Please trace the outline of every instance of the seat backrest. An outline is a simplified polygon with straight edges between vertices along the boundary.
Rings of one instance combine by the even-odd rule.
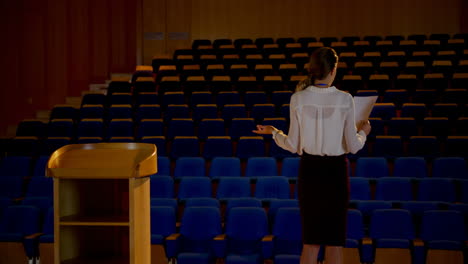
[[[259,253],[261,248],[261,239],[268,234],[268,227],[267,218],[264,208],[248,207],[237,207],[230,210],[228,217],[226,228],[226,232],[228,243],[228,253],[246,254]]]
[[[466,162],[463,158],[459,157],[443,157],[437,158],[433,161],[432,177],[449,178],[468,179],[468,170]]]
[[[395,159],[394,166],[394,173],[393,171],[394,176],[399,177],[419,178],[423,178],[427,177],[427,165],[425,160],[421,157],[400,157]]]
[[[375,200],[398,201],[408,201],[413,200],[412,187],[411,180],[408,178],[388,177],[384,177],[377,180],[376,195]]]
[[[467,239],[463,217],[463,215],[457,211],[447,210],[442,211],[438,210],[434,210],[430,211],[426,211],[423,215],[420,238],[426,241],[440,240],[457,241],[459,242],[464,241]]]
[[[250,197],[250,182],[248,178],[242,177],[224,177],[220,179],[219,184],[217,190],[217,198],[220,199],[237,198],[246,197]]]
[[[298,157],[288,157],[283,159],[281,171],[281,175],[284,176],[293,178],[297,178],[298,176],[299,166],[300,158]]]
[[[371,198],[370,185],[368,178],[357,177],[354,177],[350,178],[350,199],[353,200],[370,200]]]
[[[206,176],[205,169],[205,160],[201,157],[180,157],[176,162],[175,171],[174,175],[176,178],[189,176],[200,177]]]
[[[182,218],[180,232],[183,239],[182,247],[182,252],[210,252],[212,239],[221,233],[221,217],[219,209],[214,207],[190,207],[185,209]]]
[[[14,206],[10,206],[6,208],[3,218],[0,224],[0,233],[16,233],[22,236],[33,234],[39,232],[39,209],[33,206],[23,205],[16,205]]]
[[[176,213],[173,207],[165,206],[152,206],[150,211],[151,217],[151,235],[162,235],[164,238],[172,234],[176,233]]]
[[[150,179],[151,183],[150,188],[150,196],[153,198],[174,198],[174,181],[171,176],[157,175],[153,175]]]
[[[274,158],[268,157],[253,157],[248,159],[247,163],[246,174],[247,177],[272,176],[277,176],[278,174],[276,161]]]
[[[418,185],[418,201],[432,201],[451,202],[449,203],[455,202],[456,198],[455,191],[455,185],[451,179],[443,178],[428,178],[424,179],[420,179]]]
[[[266,176],[268,177],[262,177],[258,178],[256,185],[255,192],[255,197],[262,199],[270,199],[274,198],[279,199],[289,199],[290,197],[289,189],[289,185],[288,181],[286,177],[278,176],[271,176],[273,177]]]
[[[184,199],[200,197],[211,197],[211,180],[207,177],[183,177],[180,183],[178,197],[180,199]]]
[[[377,157],[379,158],[360,158],[357,160],[356,169],[356,176],[359,177],[374,178],[385,177],[389,176],[389,171],[386,159],[382,157]]]
[[[374,211],[371,217],[370,232],[370,237],[374,239],[406,239],[410,240],[415,238],[415,234],[411,214],[409,211],[401,209],[382,209]]]
[[[274,255],[283,254],[291,254],[300,255],[302,250],[302,226],[300,212],[299,208],[288,207],[285,207],[278,209],[275,218],[274,225],[272,234],[275,236],[274,245]]]

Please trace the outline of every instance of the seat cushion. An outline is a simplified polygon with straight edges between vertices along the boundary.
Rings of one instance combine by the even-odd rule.
[[[462,249],[462,245],[461,243],[457,241],[439,240],[435,240],[433,241],[428,241],[426,244],[429,249],[451,250],[460,250]]]
[[[259,264],[262,262],[260,256],[257,254],[242,255],[238,255],[232,254],[233,255],[228,255],[226,258],[226,264]]]
[[[0,242],[19,242],[23,241],[23,234],[19,233],[1,233],[0,236]]]
[[[277,264],[299,264],[300,262],[300,256],[298,255],[276,255],[274,258],[274,263]]]
[[[178,255],[177,259],[177,263],[180,264],[206,264],[214,262],[214,259],[209,256],[209,254],[205,253],[182,253]]]
[[[406,249],[410,247],[410,241],[405,239],[378,239],[376,243],[376,247],[379,248],[401,248]]]

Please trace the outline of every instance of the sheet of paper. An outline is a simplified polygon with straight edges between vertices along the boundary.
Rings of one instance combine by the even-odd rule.
[[[377,96],[356,96],[355,98],[354,96],[355,108],[355,118],[356,124],[359,124],[359,122],[364,120],[368,120],[369,117],[373,107],[377,99]]]

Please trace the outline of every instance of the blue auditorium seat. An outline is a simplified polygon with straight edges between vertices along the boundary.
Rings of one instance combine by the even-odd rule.
[[[103,138],[104,136],[104,124],[102,119],[83,119],[79,122],[77,130],[77,137],[98,137]]]
[[[274,263],[279,264],[299,263],[300,256],[302,252],[302,226],[299,208],[281,208],[277,211],[274,223],[272,235],[274,236],[273,243],[274,243],[272,252]]]
[[[282,162],[281,175],[290,178],[297,179],[298,175],[300,159],[299,157],[286,157],[288,158],[284,158]]]
[[[79,144],[88,144],[101,143],[103,141],[102,137],[78,137],[77,142]]]
[[[71,138],[75,136],[74,124],[72,119],[55,119],[51,121],[50,120],[48,127],[48,131],[47,136],[50,137],[67,137]]]
[[[229,215],[229,213],[233,208],[242,207],[247,207],[262,208],[262,204],[261,200],[253,197],[242,197],[240,198],[232,198],[227,200],[226,211],[225,216],[226,220]]]
[[[284,104],[288,104],[290,103],[290,99],[292,95],[292,92],[290,91],[274,91],[271,96],[271,102],[278,108],[282,106]]]
[[[468,179],[468,170],[466,162],[463,158],[457,157],[443,157],[434,159],[433,163],[432,172],[432,177],[441,178],[449,178],[464,179]]]
[[[39,218],[39,209],[33,206],[19,205],[11,206],[6,208],[3,218],[0,223],[0,247],[3,247],[2,252],[8,254],[6,258],[9,263],[19,263],[27,258],[32,258],[35,254],[33,245],[25,244],[24,252],[18,251],[17,248],[19,247],[23,248],[23,243],[26,237],[26,236],[38,233],[40,231],[39,226],[40,223]],[[6,242],[11,243],[9,250],[5,251]],[[26,252],[26,256],[22,255]],[[15,254],[19,253],[19,255]]]
[[[82,106],[85,105],[100,105],[104,106],[106,102],[106,96],[102,93],[88,93],[83,96],[81,104]]]
[[[212,159],[218,157],[230,157],[233,155],[233,151],[232,142],[231,138],[227,136],[209,136],[204,145],[203,150],[202,156],[206,159]]]
[[[167,156],[167,153],[166,140],[164,136],[145,136],[141,139],[141,143],[147,143],[156,145],[157,151],[158,156]]]
[[[212,104],[213,102],[213,96],[211,92],[206,91],[202,91],[200,92],[192,92],[190,99],[192,109],[193,107],[194,109],[197,105],[202,104]]]
[[[0,196],[3,197],[10,198],[8,199],[20,198],[22,195],[23,177],[14,176],[2,175],[0,178]]]
[[[393,175],[397,177],[418,178],[426,178],[428,174],[427,173],[427,165],[425,160],[421,157],[400,157],[394,160],[394,168]]]
[[[396,116],[396,108],[394,104],[392,103],[378,103],[376,104],[375,104],[371,112],[370,117],[378,117],[383,119],[384,120],[389,120],[394,117]]]
[[[139,93],[136,98],[136,106],[147,105],[155,105],[159,104],[159,98],[157,93],[153,92],[141,92],[143,93]]]
[[[266,118],[273,118],[276,116],[275,112],[275,108],[273,104],[254,104],[250,113],[250,117],[254,118],[257,122],[259,122]]]
[[[185,201],[185,208],[192,207],[214,207],[220,209],[220,204],[219,200],[215,198],[206,197],[202,197],[200,198],[190,198]]]
[[[226,134],[224,120],[220,118],[215,118],[217,119],[204,119],[199,123],[198,130],[198,136],[201,140],[205,140],[209,137],[212,136],[226,136]]]
[[[207,177],[185,177],[181,179],[179,187],[178,198],[182,200],[190,198],[205,197],[211,197],[211,180]]]
[[[373,156],[379,157],[383,157],[389,159],[393,159],[397,157],[403,156],[403,144],[402,140],[400,136],[377,136],[374,143],[373,148]]]
[[[112,105],[112,106],[108,108],[108,111],[107,120],[118,119],[131,119],[133,118],[133,114],[132,110],[131,105]]]
[[[249,91],[245,93],[244,98],[244,103],[249,111],[254,105],[255,104],[266,104],[267,102],[267,97],[265,92],[259,91]]]
[[[241,168],[240,159],[235,157],[216,157],[212,160],[209,175],[211,178],[226,177],[237,177],[241,176]]]
[[[176,213],[173,207],[165,206],[152,206],[150,210],[151,228],[151,242],[152,246],[155,245],[160,245],[165,246],[165,239],[169,236],[176,233]],[[154,259],[157,256],[153,256]]]
[[[256,136],[252,137],[241,137],[238,142],[237,147],[237,151],[236,156],[241,159],[247,159],[253,157],[264,157],[265,155],[265,146],[263,138],[259,136]]]
[[[459,157],[468,158],[468,152],[465,150],[468,149],[468,136],[448,136],[448,137],[445,142],[445,149],[444,156],[455,157]]]
[[[358,177],[351,177],[350,180],[350,200],[371,200],[371,196],[370,185],[368,178]]]
[[[218,109],[216,105],[214,104],[198,104],[194,109],[193,113],[193,117],[195,121],[197,123],[204,119],[208,118],[209,119],[213,119],[218,117]]]
[[[33,177],[29,183],[28,186],[26,193],[26,197],[46,197],[53,198],[53,178],[49,177]]]
[[[26,197],[21,201],[21,205],[23,205],[32,206],[38,208],[40,211],[40,217],[46,216],[46,214],[49,208],[53,206],[53,198],[51,197],[41,197],[37,196],[39,197]]]
[[[401,113],[401,117],[414,117],[417,122],[421,122],[427,115],[427,109],[425,105],[424,104],[414,103],[406,103],[402,105]]]
[[[153,198],[174,198],[174,181],[171,176],[157,175],[153,175],[150,179],[151,184],[150,185],[150,197]]]
[[[162,103],[163,101],[163,106],[166,107],[169,105],[173,104],[174,105],[180,105],[185,104],[184,92],[167,92],[165,94],[164,92]]]
[[[460,110],[457,104],[453,103],[436,103],[432,108],[432,116],[435,117],[446,117],[451,121],[453,121],[460,117]]]
[[[169,124],[167,134],[168,139],[173,139],[174,137],[181,136],[195,136],[195,125],[193,120],[189,118],[173,118],[173,119],[169,121]]]
[[[247,114],[246,109],[244,104],[227,104],[223,107],[221,116],[229,125],[233,118],[247,118]]]
[[[101,105],[82,105],[80,111],[80,120],[92,118],[104,119],[104,107]]]
[[[256,134],[252,132],[252,131],[256,129],[255,123],[253,118],[233,118],[230,125],[229,131],[229,135],[233,140],[237,140],[241,137],[248,136],[255,136]]]
[[[180,157],[176,162],[175,170],[174,175],[176,178],[187,177],[202,177],[206,176],[205,169],[205,160],[201,157]]]
[[[164,134],[164,125],[162,121],[162,119],[142,119],[140,123],[137,130],[137,138],[141,138],[151,136],[163,136]]]
[[[20,156],[10,156],[3,158],[0,162],[0,176],[9,176],[26,177],[30,176],[31,158],[32,157]]]
[[[190,118],[190,111],[188,105],[182,104],[170,104],[172,105],[168,105],[164,115],[164,121],[167,123],[174,118]]]
[[[132,119],[113,119],[109,124],[107,132],[107,136],[108,138],[117,137],[133,137],[134,135],[134,130],[133,123]]]
[[[221,91],[223,92],[219,92],[216,97],[216,102],[218,106],[218,107],[222,108],[229,105],[235,105],[240,104],[240,96],[238,92],[234,91]]]
[[[176,159],[180,157],[197,157],[200,155],[199,142],[197,137],[175,137],[172,143],[170,156],[172,157],[170,158]]]
[[[418,156],[423,157],[427,159],[431,159],[436,157],[440,155],[440,146],[435,136],[412,136],[409,141],[408,150],[408,155],[411,156]]]
[[[219,256],[226,257],[226,264],[249,263],[260,263],[263,261],[264,257],[262,253],[262,246],[269,242],[262,242],[262,240],[268,233],[268,226],[266,213],[263,208],[233,208],[229,213],[226,228],[226,234],[225,245],[220,252]]]
[[[381,157],[377,157],[373,158],[360,158],[357,160],[356,167],[356,177],[375,178],[385,177],[389,176],[389,171],[387,162],[385,158]]]
[[[382,209],[391,209],[392,207],[392,203],[387,201],[368,200],[366,201],[357,201],[356,204],[356,209],[358,209],[362,213],[365,218],[369,218],[373,213],[374,211]]]
[[[167,206],[173,208],[176,212],[178,205],[177,199],[169,198],[151,198],[150,203],[151,206]]]
[[[448,118],[444,117],[426,117],[423,121],[423,135],[428,136],[435,136],[440,140],[445,140],[449,134],[450,128],[449,122]]]
[[[158,152],[157,163],[157,168],[158,170],[156,174],[154,175],[170,176],[172,175],[170,171],[170,160],[168,157],[164,156],[160,156]],[[159,153],[159,148],[158,151]]]
[[[143,104],[136,109],[135,117],[138,122],[139,122],[145,119],[160,119],[161,117],[161,109],[159,105]]]
[[[347,227],[346,242],[344,251],[349,258],[353,258],[357,262],[362,263],[361,258],[359,253],[360,249],[360,244],[364,237],[364,228],[363,217],[362,213],[358,210],[354,209],[348,209],[347,214]],[[363,247],[364,250],[367,247]]]
[[[79,110],[74,107],[70,105],[55,105],[51,111],[50,117],[50,121],[52,121],[56,119],[66,119],[77,120],[79,116]]]
[[[410,250],[412,247],[412,241],[415,237],[415,233],[410,212],[402,209],[385,209],[381,210],[377,210],[372,214],[370,226],[370,238],[374,239],[376,251],[374,260],[377,262],[382,258],[386,258],[395,257],[405,263],[411,263],[411,254]],[[387,248],[395,249],[390,253],[381,250]]]
[[[388,177],[384,177],[377,179],[375,200],[394,201],[409,201],[413,200],[412,188],[412,184],[410,178]]]
[[[214,250],[214,238],[221,234],[221,216],[218,208],[208,207],[191,207],[185,209],[181,223],[180,236],[173,238],[169,238],[167,241],[167,253],[170,258],[174,257],[177,258],[177,263],[181,264],[192,263],[213,263],[215,259]]]
[[[452,203],[456,201],[455,186],[452,179],[442,178],[425,178],[423,179],[419,179],[418,186],[418,201],[430,201],[447,202]]]
[[[46,135],[47,131],[47,129],[46,124],[39,120],[31,119],[28,119],[21,121],[18,125],[16,132],[16,136],[19,137],[33,137],[42,138]]]
[[[449,210],[441,211],[436,210],[432,211],[426,211],[423,216],[420,238],[424,240],[427,251],[426,259],[431,259],[437,256],[442,259],[450,259],[455,263],[463,263],[463,253],[460,251],[465,249],[464,245],[467,238],[466,231],[462,214],[458,212]]]
[[[395,104],[396,108],[399,109],[404,103],[408,103],[408,94],[406,90],[386,90],[383,97],[383,102],[386,103],[391,103]]]
[[[133,104],[132,95],[131,93],[114,93],[110,95],[110,98],[109,105],[120,105],[124,104],[127,105],[131,105]]]
[[[270,228],[271,226],[273,230],[276,223],[275,224],[275,219],[279,210],[283,208],[299,208],[299,204],[297,199],[272,199],[269,205],[267,214],[269,222]]]
[[[248,177],[252,177],[273,176],[277,176],[278,174],[277,166],[276,161],[274,158],[268,157],[252,157],[247,160],[246,175]]]
[[[417,124],[414,118],[412,117],[395,117],[388,121],[388,134],[394,136],[400,136],[405,140],[409,139],[412,136],[416,136],[418,135],[418,131]]]
[[[270,201],[273,199],[290,199],[289,183],[286,177],[278,176],[266,176],[264,177],[259,177],[257,180],[255,190],[255,197],[266,201]]]
[[[219,182],[217,190],[217,198],[221,200],[229,200],[233,198],[237,198],[250,197],[250,182],[248,178],[242,177],[222,177]]]

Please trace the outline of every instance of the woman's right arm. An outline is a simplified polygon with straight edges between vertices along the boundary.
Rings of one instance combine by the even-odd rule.
[[[273,131],[273,138],[276,144],[280,147],[293,153],[297,153],[299,147],[300,135],[299,121],[298,120],[295,107],[296,105],[296,99],[294,95],[291,97],[290,108],[290,123],[288,135],[284,134],[281,130],[277,130]]]
[[[366,139],[366,132],[362,130],[358,131],[356,126],[355,117],[355,108],[354,101],[351,95],[349,95],[351,103],[351,107],[348,110],[346,114],[344,126],[344,134],[346,145],[348,151],[354,154],[360,150],[364,146]],[[370,126],[369,129],[370,132]]]

